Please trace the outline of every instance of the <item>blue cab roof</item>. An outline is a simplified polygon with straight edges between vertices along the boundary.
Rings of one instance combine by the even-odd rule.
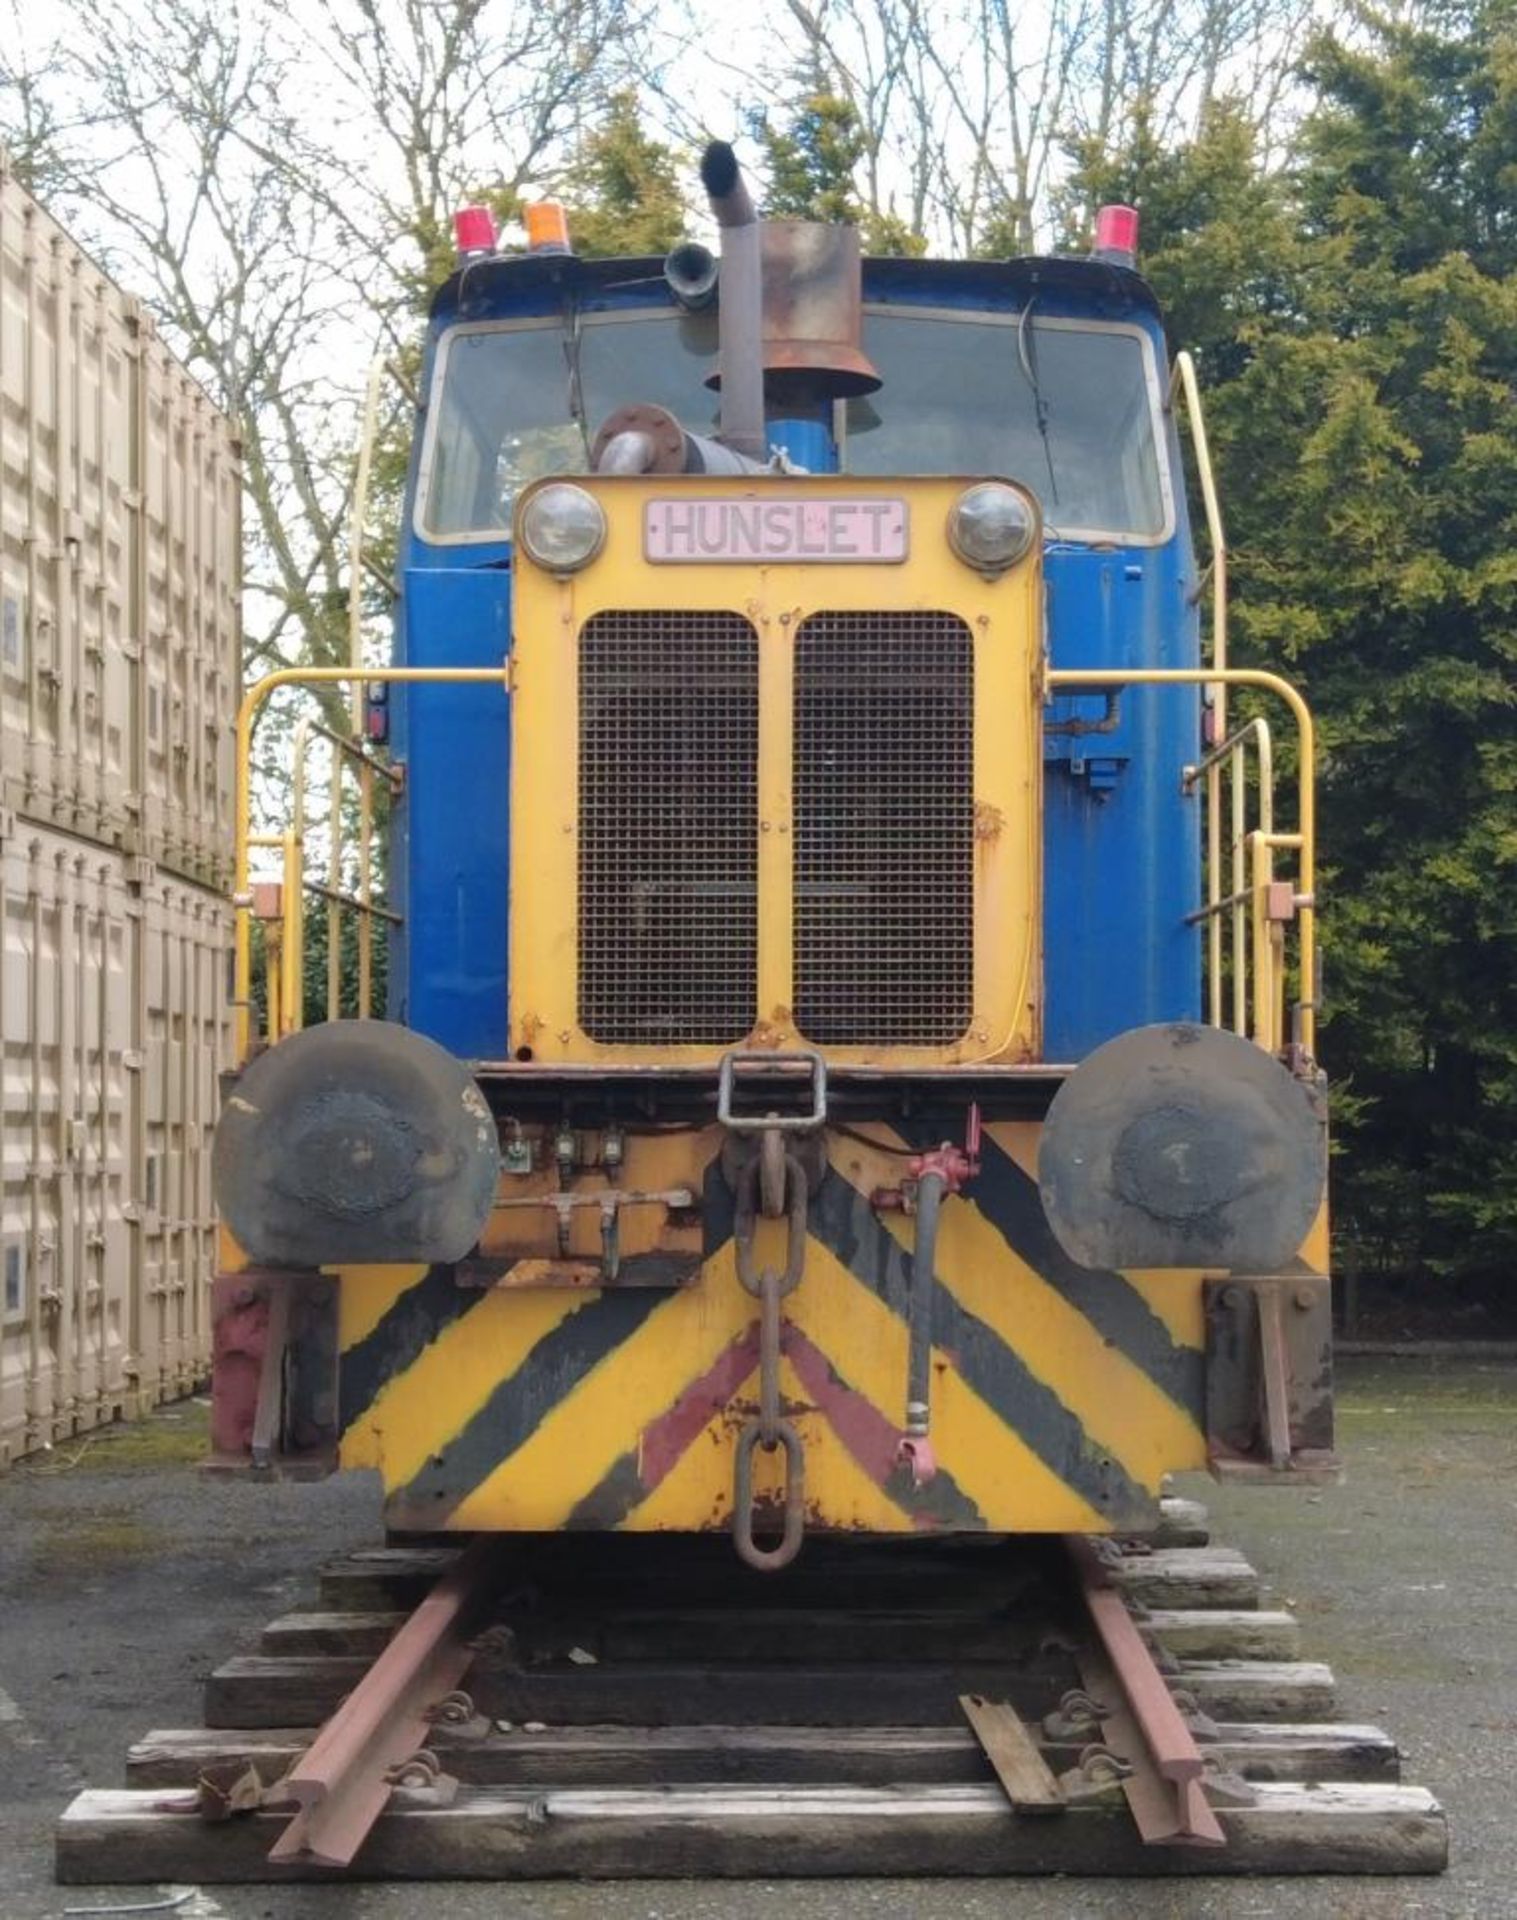
[[[1145,318],[1162,331],[1164,318],[1151,287],[1139,272],[1097,259],[1038,255],[1002,261],[961,261],[878,257],[863,260],[864,301],[946,306],[980,310],[1019,309],[1033,292],[1065,312],[1114,319]],[[439,287],[430,308],[435,331],[455,323],[552,313],[569,297],[585,312],[631,307],[666,307],[675,303],[664,279],[662,255],[587,259],[569,253],[489,257],[468,263]]]

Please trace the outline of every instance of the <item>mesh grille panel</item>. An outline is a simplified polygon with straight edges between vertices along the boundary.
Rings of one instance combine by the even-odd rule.
[[[734,613],[608,611],[591,616],[580,632],[579,791],[579,1022],[597,1042],[631,1045],[730,1044],[750,1032],[756,1015],[757,635],[748,621]]]
[[[794,704],[795,1014],[799,1032],[822,1045],[944,1045],[959,1039],[971,1020],[973,984],[973,651],[970,629],[951,613],[884,612],[814,614],[798,628]]]

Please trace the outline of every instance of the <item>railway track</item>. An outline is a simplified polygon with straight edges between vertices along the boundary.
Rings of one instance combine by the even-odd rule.
[[[151,1732],[128,1753],[126,1788],[81,1792],[57,1827],[57,1877],[66,1883],[365,1879],[952,1874],[1433,1873],[1447,1865],[1445,1816],[1429,1793],[1402,1783],[1397,1745],[1380,1728],[1336,1724],[1331,1671],[1302,1657],[1296,1620],[1261,1606],[1259,1578],[1239,1553],[1211,1544],[1199,1505],[1167,1499],[1160,1533],[1143,1542],[945,1540],[866,1543],[818,1540],[780,1581],[739,1567],[724,1539],[567,1537],[383,1548],[346,1555],[322,1570],[317,1604],[269,1623],[257,1653],[231,1658],[207,1679],[204,1727]]]

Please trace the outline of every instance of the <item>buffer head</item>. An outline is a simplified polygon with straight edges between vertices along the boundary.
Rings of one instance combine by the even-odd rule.
[[[491,1210],[499,1172],[499,1145],[494,1119],[476,1083],[460,1062],[430,1039],[388,1021],[334,1021],[290,1035],[247,1065],[227,1099],[215,1134],[214,1181],[217,1204],[240,1247],[256,1265],[308,1268],[350,1262],[447,1262],[463,1258],[477,1241]]]
[[[1040,1141],[1038,1175],[1045,1211],[1058,1243],[1074,1261],[1091,1268],[1212,1268],[1244,1273],[1276,1272],[1295,1256],[1316,1218],[1326,1185],[1326,1101],[1319,1085],[1295,1078],[1272,1056],[1234,1033],[1180,1021],[1135,1029],[1098,1047],[1062,1086],[1050,1106]]]

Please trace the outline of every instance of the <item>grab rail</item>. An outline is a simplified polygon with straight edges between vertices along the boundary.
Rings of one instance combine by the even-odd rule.
[[[1252,744],[1257,770],[1258,832],[1273,835],[1273,746],[1269,725],[1261,716],[1243,724],[1182,775],[1182,786],[1190,792],[1205,778],[1209,842],[1215,837],[1219,850],[1215,864],[1208,862],[1208,904],[1188,919],[1207,924],[1212,947],[1231,921],[1231,948],[1225,954],[1219,949],[1208,971],[1209,1017],[1212,1025],[1223,1025],[1223,973],[1225,961],[1232,973],[1232,1026],[1239,1035],[1248,1032],[1249,956],[1247,942],[1251,886],[1248,875],[1252,837],[1246,826],[1249,791],[1248,750]],[[1231,810],[1231,890],[1225,896],[1221,893],[1221,824],[1224,781]]]
[[[302,1023],[304,895],[308,891],[326,899],[329,915],[352,909],[360,914],[360,1009],[366,1016],[372,991],[371,934],[376,917],[398,924],[399,916],[372,898],[372,781],[377,770],[395,791],[401,776],[368,750],[314,721],[302,721],[296,735],[297,766],[291,826],[279,834],[255,834],[252,829],[252,743],[257,720],[267,700],[284,687],[361,686],[364,682],[496,685],[505,693],[508,684],[505,663],[499,668],[364,668],[360,666],[278,669],[247,688],[237,712],[235,753],[234,950],[233,1006],[236,1060],[245,1061],[253,1045],[253,918],[263,919],[266,926],[266,1039],[269,1045]],[[360,764],[360,879],[356,895],[342,890],[340,865],[334,870],[329,849],[328,884],[307,880],[304,873],[305,803],[305,751],[313,734],[332,741],[335,767],[349,757]],[[251,852],[276,847],[281,853],[281,893],[277,909],[260,913],[251,878]],[[328,1007],[334,1006],[334,942],[329,932]],[[329,838],[337,847],[339,808],[335,801]]]
[[[295,772],[291,827],[300,852],[299,868],[303,890],[324,899],[326,910],[327,954],[327,1018],[339,1018],[341,977],[341,933],[344,912],[354,913],[358,921],[357,1017],[369,1017],[372,1010],[373,924],[376,918],[399,925],[400,916],[374,900],[374,802],[376,777],[384,783],[392,796],[401,789],[402,774],[354,738],[347,738],[308,716],[297,725],[293,750]],[[312,737],[326,741],[330,747],[327,883],[307,879],[304,870],[308,752]],[[343,839],[340,831],[344,765],[351,763],[356,774],[358,801],[358,876],[356,893],[343,889]]]
[[[1284,926],[1291,917],[1297,919],[1297,997],[1293,1005],[1289,1039],[1309,1055],[1314,1054],[1316,1031],[1316,908],[1315,731],[1312,715],[1299,691],[1281,676],[1259,669],[1212,667],[1188,669],[1055,669],[1046,673],[1046,691],[1118,689],[1131,686],[1191,686],[1250,687],[1277,697],[1291,711],[1299,736],[1298,829],[1290,834],[1274,831],[1272,742],[1266,727],[1262,736],[1270,774],[1270,789],[1258,829],[1247,832],[1242,814],[1234,812],[1233,889],[1224,895],[1221,885],[1221,770],[1224,759],[1237,756],[1258,733],[1251,721],[1183,774],[1188,788],[1205,777],[1208,796],[1208,845],[1217,844],[1216,860],[1208,857],[1207,903],[1187,919],[1207,925],[1215,961],[1208,969],[1209,1014],[1213,1025],[1222,1025],[1222,920],[1230,912],[1241,945],[1241,912],[1248,911],[1251,936],[1244,980],[1253,982],[1250,1036],[1272,1053],[1286,1045],[1283,1003],[1287,983]],[[1297,871],[1287,899],[1273,873],[1276,852],[1295,853]],[[1234,1024],[1239,1010],[1235,949]]]
[[[1196,599],[1199,603],[1208,573],[1211,581],[1211,663],[1216,670],[1225,671],[1229,663],[1228,600],[1228,551],[1197,373],[1192,355],[1183,349],[1174,358],[1167,403],[1177,422],[1183,417],[1189,427],[1212,558],[1197,580]],[[1221,1025],[1220,1000],[1224,963],[1221,910],[1222,843],[1221,763],[1211,762],[1207,771],[1206,804],[1206,869],[1208,893],[1207,972],[1212,997],[1211,1023]],[[1209,680],[1211,730],[1204,738],[1215,742],[1227,735],[1227,684]]]

